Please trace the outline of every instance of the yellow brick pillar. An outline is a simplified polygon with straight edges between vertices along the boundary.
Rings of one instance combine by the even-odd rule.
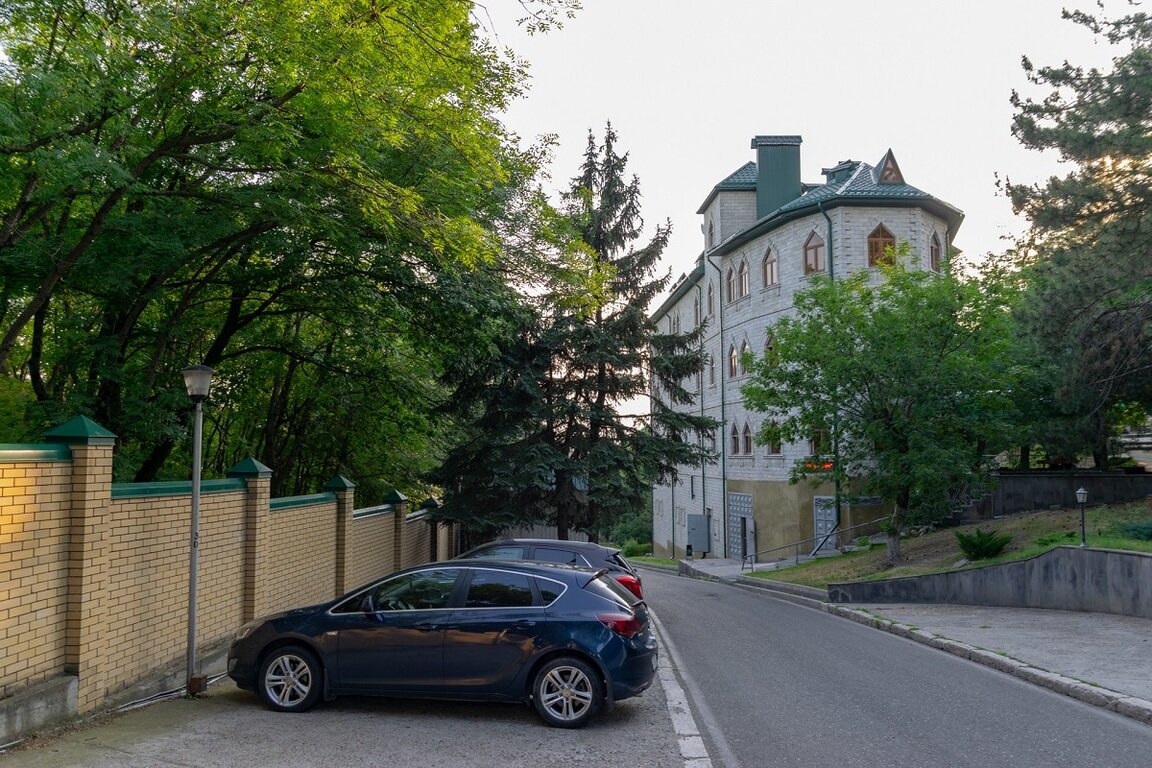
[[[354,507],[354,494],[355,484],[342,475],[338,475],[325,485],[325,490],[333,492],[336,497],[336,551],[334,596],[338,596],[356,585],[349,584],[348,574],[351,564],[348,557],[352,524],[351,524]]]
[[[86,417],[80,416],[46,433],[47,442],[68,444],[72,455],[69,553],[65,655],[66,672],[78,676],[77,708],[80,713],[92,711],[103,704],[107,694],[105,680],[108,651],[106,635],[108,604],[107,581],[113,451],[116,435]]]
[[[449,558],[442,553],[446,552],[444,527],[433,518],[434,513],[442,506],[441,502],[431,497],[421,502],[420,511],[424,513],[430,527],[430,549],[428,556],[430,561],[441,561]]]
[[[392,506],[393,522],[393,557],[392,570],[397,570],[403,567],[404,559],[404,521],[408,498],[397,490],[393,490],[383,498],[383,502]]]
[[[273,470],[251,457],[229,469],[226,476],[245,480],[247,490],[245,508],[244,586],[243,620],[246,622],[266,613],[271,602],[268,594],[274,585],[274,559],[271,555],[272,540],[272,528],[270,510],[270,486]]]

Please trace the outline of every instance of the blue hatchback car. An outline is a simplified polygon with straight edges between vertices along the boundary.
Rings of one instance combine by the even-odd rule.
[[[395,697],[530,702],[545,724],[566,728],[578,728],[616,701],[639,695],[653,682],[658,652],[646,605],[605,571],[535,563],[490,561],[448,561],[404,569],[328,603],[283,612],[253,621],[240,629],[229,651],[228,673],[240,688],[256,691],[272,710],[299,712],[344,693]]]

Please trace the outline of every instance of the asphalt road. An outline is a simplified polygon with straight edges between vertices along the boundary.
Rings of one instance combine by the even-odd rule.
[[[714,768],[900,766],[1059,768],[1063,766],[1127,768],[1147,767],[1152,750],[1152,728],[1026,683],[1002,673],[886,633],[772,597],[762,591],[646,571],[644,588],[665,633],[666,650],[679,664],[686,692],[702,725]],[[1053,642],[1075,642],[1075,638],[1053,638]]]

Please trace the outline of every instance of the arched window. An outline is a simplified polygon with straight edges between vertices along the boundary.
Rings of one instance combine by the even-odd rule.
[[[825,270],[824,241],[814,231],[806,240],[804,246],[804,268],[805,274],[809,274],[817,272],[821,272]]]
[[[707,360],[707,364],[709,376],[709,385],[715,385],[716,381],[716,371],[714,359],[710,353]]]
[[[747,341],[743,341],[741,345],[739,356],[739,371],[740,375],[745,375],[747,372],[746,360],[749,353],[749,347]]]
[[[753,452],[753,441],[752,432],[749,425],[745,422],[743,429],[742,437],[743,439],[743,453],[750,456]]]
[[[766,338],[764,349],[764,359],[767,364],[775,365],[777,360],[774,344],[774,337],[770,335]]]
[[[892,263],[892,256],[888,249],[894,249],[896,244],[895,237],[881,223],[872,232],[868,237],[868,265],[872,267]]]
[[[714,313],[714,290],[713,286],[710,282],[707,289],[707,300],[706,309],[708,317],[712,317]]]
[[[749,286],[749,275],[747,263],[741,260],[738,271],[738,285],[739,297],[743,297],[748,295],[750,291]]]
[[[734,379],[737,375],[738,369],[738,354],[735,346],[731,346],[729,350],[729,377]]]
[[[831,434],[829,430],[825,428],[819,428],[814,430],[809,440],[809,451],[812,456],[824,456],[831,452]]]
[[[702,319],[701,314],[701,301],[698,293],[693,300],[693,305],[694,327],[698,327],[700,324]]]
[[[930,245],[930,267],[932,271],[939,272],[941,267],[941,243],[936,233],[933,233]]]
[[[715,243],[715,228],[714,221],[710,220],[708,224],[707,242],[707,246],[709,249],[712,248]]]
[[[764,257],[762,265],[763,287],[769,287],[779,284],[779,267],[776,254],[770,248]]]
[[[779,439],[773,439],[767,447],[768,455],[780,455],[782,452],[782,446]],[[775,422],[772,422],[773,429],[779,425]]]
[[[737,456],[740,452],[740,435],[737,426],[733,424],[730,434],[731,454]]]
[[[727,302],[731,302],[738,298],[737,292],[736,273],[734,268],[728,268],[726,284]]]

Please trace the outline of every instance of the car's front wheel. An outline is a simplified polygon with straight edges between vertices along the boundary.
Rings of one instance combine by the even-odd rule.
[[[259,681],[259,693],[264,701],[273,710],[289,712],[303,712],[316,704],[321,696],[323,672],[319,661],[311,651],[298,646],[286,646],[275,650],[266,657],[260,668]]]
[[[543,665],[536,675],[533,685],[533,703],[538,714],[546,724],[563,728],[577,728],[586,724],[598,711],[604,696],[603,687],[599,674],[587,663],[577,658],[561,657],[550,661]]]

